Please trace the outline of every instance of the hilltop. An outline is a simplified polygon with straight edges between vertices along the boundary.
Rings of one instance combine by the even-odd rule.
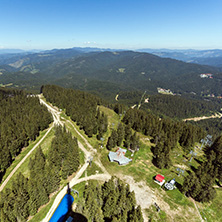
[[[4,85],[10,83],[14,86],[25,89],[38,89],[44,83],[51,83],[60,85],[66,87],[84,90],[102,94],[108,99],[120,91],[133,90],[145,90],[153,94],[157,92],[158,87],[169,89],[175,93],[183,94],[192,92],[200,95],[211,94],[222,95],[221,84],[222,75],[219,68],[183,62],[173,59],[160,57],[149,53],[129,51],[106,51],[94,49],[85,49],[74,48],[70,49],[58,49],[25,55],[20,54],[11,56],[6,55],[0,58],[0,83]],[[199,76],[204,73],[212,73],[213,79],[204,79]]]

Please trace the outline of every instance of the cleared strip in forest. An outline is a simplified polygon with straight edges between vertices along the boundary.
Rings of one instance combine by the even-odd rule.
[[[53,124],[48,130],[46,133],[40,140],[28,153],[18,164],[12,171],[2,184],[0,187],[0,193],[4,188],[5,186],[14,174],[18,169],[30,155],[40,144],[45,138],[49,133],[53,127]]]
[[[220,113],[216,113],[213,115],[209,116],[195,117],[191,118],[183,119],[183,121],[198,121],[206,119],[217,118],[221,118],[222,116],[222,114]]]

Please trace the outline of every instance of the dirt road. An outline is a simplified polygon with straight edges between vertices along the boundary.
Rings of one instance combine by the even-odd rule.
[[[148,220],[147,215],[146,217],[145,209],[148,209],[153,203],[154,194],[153,194],[152,190],[148,187],[144,181],[136,182],[134,181],[133,177],[126,175],[117,175],[120,179],[124,181],[130,185],[130,191],[134,191],[135,193],[136,203],[141,206],[143,217],[144,221],[147,222]]]
[[[18,169],[30,155],[41,143],[51,130],[54,127],[52,126],[51,126],[46,133],[41,139],[28,153],[18,164],[9,175],[4,181],[0,187],[0,193],[4,188],[5,186],[14,174]],[[56,125],[63,125],[63,124],[60,120],[60,112],[59,112],[55,109],[47,104],[46,102],[41,99],[41,95],[38,95],[39,99],[41,104],[44,104],[51,113],[53,117],[53,124]]]
[[[78,135],[82,138],[86,145],[87,145],[88,149],[85,148],[82,143],[78,141],[79,148],[84,152],[85,156],[85,163],[79,170],[73,179],[69,182],[69,186],[72,187],[76,184],[84,181],[91,180],[95,180],[108,181],[111,177],[111,176],[101,162],[100,159],[96,159],[92,161],[96,164],[101,168],[104,173],[100,174],[92,175],[88,177],[80,178],[83,173],[84,173],[88,166],[88,162],[87,160],[94,155],[97,151],[97,150],[92,147],[84,136],[77,130],[75,126],[71,121],[67,120],[71,125]],[[145,182],[140,182],[136,183],[132,177],[125,175],[115,175],[118,177],[123,180],[130,185],[130,190],[135,192],[136,201],[138,205],[141,205],[144,221],[148,221],[148,217],[147,219],[145,212],[145,209],[149,208],[152,203],[153,196],[153,192],[151,190],[146,184]],[[41,221],[44,222],[48,222],[62,199],[66,193],[67,191],[67,187],[64,187],[58,194],[53,204],[45,218]],[[61,123],[60,118],[56,115],[59,115],[59,112],[51,106],[50,106],[43,101],[43,104],[46,104],[48,108],[53,112],[51,113],[57,116],[55,116],[56,118],[59,125]]]
[[[14,174],[18,169],[30,155],[41,143],[44,139],[49,133],[53,127],[54,126],[51,126],[46,133],[41,139],[28,153],[18,164],[12,171],[2,184],[0,188],[0,193],[4,188],[5,186]]]
[[[196,209],[201,222],[205,222],[204,221],[200,213],[198,208],[194,199],[190,198],[191,201],[193,202]]]
[[[191,118],[183,119],[183,121],[198,121],[206,119],[217,118],[221,118],[222,116],[222,114],[220,113],[215,113],[214,115],[208,116],[197,117]]]

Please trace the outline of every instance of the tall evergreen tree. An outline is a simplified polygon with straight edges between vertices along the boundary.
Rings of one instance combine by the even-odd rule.
[[[117,146],[121,146],[122,142],[124,138],[125,133],[123,124],[119,123],[117,130]]]

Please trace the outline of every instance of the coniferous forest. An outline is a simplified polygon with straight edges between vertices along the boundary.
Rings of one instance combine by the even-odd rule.
[[[11,187],[4,190],[0,195],[0,221],[3,222],[26,221],[30,215],[35,215],[40,207],[48,202],[50,194],[59,188],[61,179],[65,179],[79,168],[79,151],[76,137],[72,138],[71,134],[66,132],[66,130],[59,127],[55,131],[55,135],[47,155],[43,153],[41,147],[38,148],[34,156],[34,158],[30,159],[28,166],[30,174],[28,178],[19,173],[12,183]]]
[[[22,148],[28,145],[30,140],[35,140],[41,130],[43,130],[47,128],[52,120],[51,114],[48,111],[46,107],[40,105],[38,98],[31,96],[26,93],[22,91],[12,90],[7,90],[0,89],[0,173],[3,175],[8,166],[9,167],[13,160],[20,152]]]
[[[162,119],[155,115],[146,113],[145,111],[133,109],[128,109],[122,120],[125,124],[129,126],[136,131],[143,133],[144,135],[148,135],[152,137],[154,142],[156,146],[152,147],[152,151],[154,156],[153,162],[157,167],[162,168],[169,168],[171,165],[170,155],[170,151],[177,146],[178,142],[183,148],[185,153],[189,153],[193,146],[195,142],[199,142],[205,135],[205,131],[199,127],[189,124],[182,122],[172,120],[168,119]]]
[[[177,119],[178,120],[192,117],[203,116],[203,115],[208,116],[220,111],[221,105],[221,99],[211,98],[204,99],[196,95],[192,94],[173,95],[155,94],[154,95],[145,93],[142,91],[131,91],[129,92],[120,92],[118,99],[121,103],[131,106],[135,104],[138,104],[141,99],[141,104],[142,104],[140,108],[148,112],[153,113],[162,117],[169,117],[173,119]],[[144,102],[145,98],[149,98],[147,102]]]
[[[206,160],[201,163],[199,167],[194,171],[196,172],[190,172],[190,174],[185,178],[183,186],[183,191],[184,191],[186,195],[190,196],[196,200],[202,202],[207,202],[211,200],[216,196],[216,192],[214,188],[213,187],[214,184],[216,179],[218,179],[218,181],[222,182],[222,136],[219,136],[212,145],[211,147],[207,147],[206,151],[205,152],[206,156]]]
[[[92,181],[89,181],[88,185],[85,186],[83,197],[84,197],[82,201],[78,203],[76,211],[83,214],[87,217],[89,222],[95,221],[96,222],[102,222],[106,221],[117,222],[143,222],[142,212],[140,206],[136,207],[136,201],[134,192],[130,192],[129,185],[120,180],[116,178],[112,177],[109,181],[104,183],[102,186]]]
[[[41,91],[47,100],[48,101],[57,106],[66,110],[66,114],[71,117],[71,119],[79,125],[80,129],[83,129],[88,136],[91,137],[96,134],[99,140],[107,130],[108,123],[107,122],[107,117],[101,112],[97,108],[98,105],[102,103],[100,98],[88,93],[77,90],[70,89],[66,89],[58,86],[52,85],[47,85],[43,86]]]
[[[30,159],[28,166],[29,174],[24,176],[20,172],[12,183],[11,187],[5,189],[0,195],[0,221],[26,221],[29,216],[35,215],[40,207],[48,202],[51,193],[59,189],[61,181],[77,171],[80,164],[79,150],[77,141],[65,128],[55,127],[55,136],[48,151],[44,153],[40,146],[36,151],[34,157]],[[120,104],[110,105],[116,113],[120,114],[121,121],[116,129],[112,129],[106,145],[107,149],[111,150],[116,146],[123,146],[135,152],[139,146],[139,133],[151,137],[153,158],[153,164],[160,169],[173,167],[171,152],[181,146],[185,155],[191,151],[196,143],[206,136],[207,132],[197,124],[192,124],[168,118],[164,118],[144,110],[132,109]],[[21,91],[9,90],[0,90],[0,132],[1,172],[5,171],[22,148],[28,144],[29,140],[35,140],[41,130],[47,128],[52,119],[46,108],[40,105],[38,98],[28,95]],[[118,179],[113,178],[102,185],[90,181],[85,188],[83,198],[77,205],[77,211],[84,214],[91,221],[119,221],[124,222],[143,221],[140,205],[136,207],[135,194],[129,190],[129,186]],[[105,104],[99,97],[77,90],[67,89],[52,85],[45,85],[41,89],[46,99],[54,105],[65,110],[66,114],[90,137],[95,136],[99,141],[107,130],[108,126],[107,116],[99,110],[99,105]],[[204,156],[196,169],[187,170],[189,174],[185,177],[181,190],[186,196],[190,196],[198,202],[209,202],[217,195],[214,187],[215,181],[222,182],[222,136],[218,136],[212,146],[204,148]]]

